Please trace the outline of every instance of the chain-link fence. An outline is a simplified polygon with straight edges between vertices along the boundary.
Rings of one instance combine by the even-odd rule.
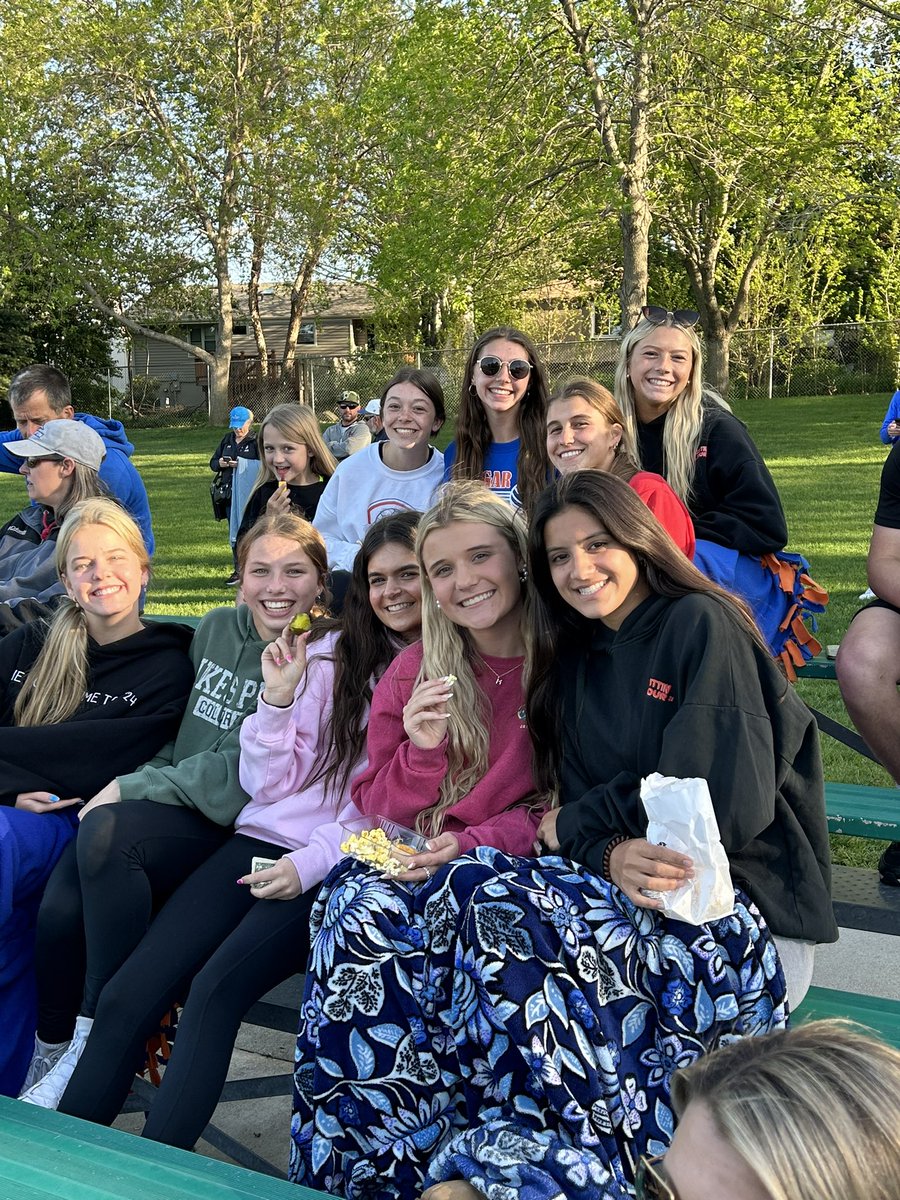
[[[893,392],[897,382],[900,347],[900,321],[822,326],[813,328],[748,329],[735,332],[730,345],[730,396],[732,400]],[[299,400],[313,406],[323,424],[338,419],[337,403],[343,391],[355,391],[363,404],[380,395],[388,379],[401,367],[411,365],[432,369],[443,386],[450,420],[456,417],[467,349],[426,352],[362,352],[346,356],[301,355],[287,373],[273,360],[262,373],[258,359],[244,355],[232,361],[229,404],[250,407],[259,420],[277,403]],[[160,377],[130,371],[127,376],[110,377],[83,396],[75,395],[76,407],[118,419],[133,427],[208,423],[209,416],[207,367],[185,356],[185,364]],[[587,375],[612,388],[618,348],[617,338],[609,336],[582,341],[541,344],[538,348],[546,367],[551,390],[573,375]]]

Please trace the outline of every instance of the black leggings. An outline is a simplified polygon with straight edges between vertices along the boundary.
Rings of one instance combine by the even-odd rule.
[[[77,838],[65,850],[47,885],[38,915],[36,954],[38,997],[38,1036],[54,1044],[71,1038],[77,1013],[93,1017],[101,991],[145,934],[154,913],[186,877],[232,834],[193,810],[147,801],[125,801],[92,809],[81,824]]]
[[[236,833],[187,879],[164,907],[133,954],[103,991],[88,1042],[59,1107],[60,1111],[106,1125],[112,1122],[119,1112],[141,1060],[144,1043],[173,1002],[187,998],[176,1032],[173,1051],[143,1133],[145,1137],[188,1149],[198,1141],[216,1106],[226,1077],[237,1032],[246,1010],[265,992],[305,967],[309,949],[310,917],[318,887],[289,900],[266,900],[248,886],[236,884],[237,878],[249,872],[253,855],[279,859],[285,848]]]

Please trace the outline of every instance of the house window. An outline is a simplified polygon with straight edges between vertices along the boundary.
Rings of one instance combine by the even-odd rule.
[[[239,324],[233,324],[233,333],[236,335],[242,336],[247,334],[247,326],[244,322]]]
[[[298,341],[300,345],[316,345],[316,325],[314,321],[308,321],[301,323]]]
[[[200,346],[209,353],[214,354],[216,350],[216,346],[215,327],[211,325],[193,325],[188,327],[188,339],[192,345]]]

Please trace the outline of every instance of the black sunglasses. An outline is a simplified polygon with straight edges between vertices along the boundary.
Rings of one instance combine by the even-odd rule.
[[[29,469],[33,469],[42,463],[49,462],[61,463],[65,461],[63,457],[55,455],[46,455],[42,456],[29,457],[24,460],[24,465]]]
[[[526,360],[517,358],[512,360],[505,361],[496,356],[489,355],[476,360],[476,364],[485,376],[492,377],[498,374],[502,367],[506,364],[511,379],[521,380],[527,377],[533,368],[532,364]]]
[[[359,407],[359,405],[355,403],[349,402],[340,402],[338,407],[344,409],[351,409]]]
[[[659,306],[646,305],[641,308],[642,316],[654,324],[659,325],[672,324],[687,328],[693,327],[699,320],[699,313],[693,310],[682,309],[671,311]]]

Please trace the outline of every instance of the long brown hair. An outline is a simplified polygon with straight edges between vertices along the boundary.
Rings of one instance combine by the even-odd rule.
[[[771,656],[746,604],[711,581],[687,559],[636,493],[625,482],[606,472],[585,469],[560,478],[543,492],[536,503],[529,532],[529,612],[531,632],[527,718],[535,754],[535,775],[541,789],[549,793],[556,789],[560,763],[560,744],[558,734],[559,703],[556,666],[562,649],[586,644],[594,622],[582,616],[562,599],[552,578],[545,548],[546,523],[565,509],[579,507],[596,517],[612,538],[635,557],[641,574],[654,594],[674,598],[697,593],[707,595],[720,604],[733,623],[737,635],[750,638],[768,660]]]
[[[517,419],[520,444],[518,459],[518,490],[522,506],[527,513],[547,481],[545,418],[548,390],[545,373],[535,345],[527,335],[513,327],[499,327],[487,331],[476,341],[468,358],[462,384],[456,434],[457,455],[452,472],[452,479],[482,479],[485,455],[491,440],[490,426],[483,406],[476,394],[473,381],[475,366],[487,344],[496,340],[507,340],[521,346],[532,367],[525,393],[518,407]]]
[[[368,570],[371,560],[378,550],[389,545],[401,545],[415,558],[416,531],[420,517],[418,512],[408,510],[382,518],[369,527],[354,560],[340,623],[341,632],[335,646],[334,659],[335,666],[332,715],[329,733],[330,750],[319,776],[328,784],[345,791],[352,769],[364,754],[367,732],[363,717],[372,697],[372,682],[379,679],[403,645],[375,614],[369,600]]]

